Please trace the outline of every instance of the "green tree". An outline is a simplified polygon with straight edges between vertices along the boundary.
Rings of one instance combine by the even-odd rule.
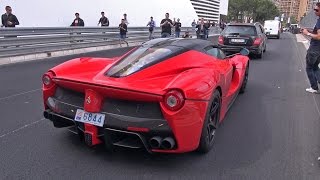
[[[291,22],[289,23],[293,24],[297,24],[298,23],[297,19],[293,16],[291,16],[290,20]]]
[[[252,20],[255,22],[262,22],[269,19],[275,19],[273,18],[280,15],[280,14],[279,10],[271,0],[230,0],[229,5],[229,12],[228,19],[231,21],[243,22],[247,22]]]

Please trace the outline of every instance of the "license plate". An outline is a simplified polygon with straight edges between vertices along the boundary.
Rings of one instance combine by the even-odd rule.
[[[105,115],[103,114],[97,113],[93,113],[87,112],[83,110],[79,109],[78,108],[74,120],[76,121],[85,123],[90,124],[101,127],[103,127],[105,118]]]
[[[244,43],[246,41],[243,39],[231,39],[231,42],[240,43]]]

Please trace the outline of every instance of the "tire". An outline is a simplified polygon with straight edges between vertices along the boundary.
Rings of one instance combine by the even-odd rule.
[[[221,96],[219,91],[217,90],[216,89],[209,103],[210,106],[208,108],[206,114],[205,119],[202,130],[199,146],[197,151],[204,154],[209,152],[212,148],[214,144],[217,129],[219,125],[220,114],[221,106]]]
[[[263,57],[263,50],[261,50],[261,52],[255,56],[259,59],[262,59]]]
[[[265,45],[263,52],[266,52],[267,48],[267,45]]]
[[[241,94],[245,93],[246,88],[248,80],[249,74],[249,63],[246,68],[244,80],[243,80],[239,93]]]

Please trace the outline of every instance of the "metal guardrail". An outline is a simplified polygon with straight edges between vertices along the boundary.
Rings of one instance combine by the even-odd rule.
[[[33,54],[42,53],[49,53],[57,51],[79,49],[84,48],[124,44],[128,46],[131,44],[142,43],[149,40],[149,34],[148,27],[132,27],[128,28],[127,38],[123,41],[120,41],[119,34],[119,29],[114,27],[57,27],[53,28],[0,28],[0,58]],[[194,37],[196,37],[195,32],[191,27],[183,27],[180,36],[182,36],[187,30]],[[161,28],[155,28],[153,36],[158,39],[161,35]],[[219,33],[219,29],[212,28],[210,32],[212,34]],[[172,36],[174,36],[174,29],[172,32]]]

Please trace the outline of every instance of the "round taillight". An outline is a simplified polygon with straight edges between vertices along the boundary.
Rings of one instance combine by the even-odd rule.
[[[50,76],[48,75],[44,75],[42,81],[43,79],[43,84],[47,86],[49,86],[51,84],[51,80],[52,81]]]
[[[183,93],[177,90],[170,90],[164,97],[164,104],[166,108],[172,111],[176,111],[182,108],[184,104],[184,98]]]
[[[42,81],[45,86],[51,86],[53,84],[52,77],[55,75],[53,73],[49,72],[45,74],[44,74],[42,78]]]

